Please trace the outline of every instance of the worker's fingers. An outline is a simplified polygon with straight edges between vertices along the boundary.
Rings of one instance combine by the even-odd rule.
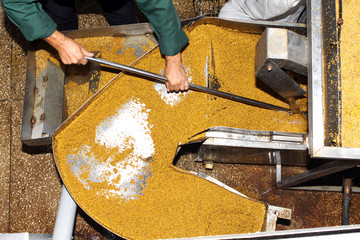
[[[82,58],[80,64],[84,65],[88,62],[86,58],[85,57],[85,56],[89,57],[93,57],[94,55],[94,54],[86,49],[82,46],[80,45],[82,53],[83,53],[83,60]]]
[[[47,42],[57,50],[59,54],[61,61],[65,64],[86,64],[87,62],[85,56],[89,56],[92,54],[81,45],[72,39],[66,36],[62,33],[56,30],[52,35],[44,39]]]
[[[93,54],[86,49],[80,44],[73,40],[67,37],[64,41],[63,46],[58,51],[61,58],[64,64],[80,64],[84,65],[87,63],[87,59],[84,57],[88,55],[91,56]]]
[[[187,79],[184,81],[182,81],[182,84],[180,88],[181,91],[187,91],[189,88],[189,83]]]
[[[178,54],[174,56],[166,56],[165,59],[166,59],[165,76],[167,77],[168,81],[166,85],[168,92],[175,92],[184,91],[188,90],[188,79],[185,71],[182,65],[182,60],[180,52],[179,54]]]
[[[174,81],[168,80],[169,81],[165,83],[167,88],[167,91],[170,92],[176,92],[176,93],[180,91],[180,84],[174,84]]]
[[[175,76],[171,74],[169,74],[166,76],[168,79],[167,86],[168,92],[179,92],[183,87],[182,88],[183,83],[180,81],[183,81],[180,76]]]
[[[89,51],[83,47],[82,46],[82,51],[85,56],[89,57],[93,57],[94,55],[95,54]]]

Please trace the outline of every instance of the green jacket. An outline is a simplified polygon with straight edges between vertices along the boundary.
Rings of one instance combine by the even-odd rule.
[[[139,8],[149,20],[158,38],[160,49],[162,54],[171,56],[180,52],[183,47],[187,44],[188,40],[187,36],[181,28],[180,24],[180,20],[173,4],[172,0],[135,0]],[[56,24],[46,12],[42,8],[41,3],[37,0],[1,0],[2,7],[9,18],[20,30],[28,41],[32,41],[38,39],[48,38],[56,29]]]

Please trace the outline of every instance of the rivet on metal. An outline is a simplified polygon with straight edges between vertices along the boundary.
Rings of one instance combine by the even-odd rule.
[[[36,122],[36,118],[33,116],[31,119],[31,125],[33,126]]]
[[[266,67],[267,71],[270,71],[268,72],[272,71],[273,67],[271,64],[268,64]]]

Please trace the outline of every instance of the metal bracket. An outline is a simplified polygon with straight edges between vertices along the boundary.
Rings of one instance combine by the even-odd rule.
[[[289,220],[291,220],[292,209],[280,207],[277,206],[269,205],[268,204],[266,218],[267,216],[266,225],[266,232],[273,231],[277,230],[276,229],[276,223],[278,218]],[[200,172],[191,172],[191,173],[211,182],[219,186],[224,188],[229,191],[233,193],[243,197],[247,199],[254,200],[240,192],[232,188],[212,177]]]
[[[281,156],[280,151],[275,151],[274,150],[273,155],[275,162],[276,166],[275,173],[276,179],[276,183],[281,182]]]
[[[355,167],[358,163],[358,161],[353,161],[347,160],[349,161],[334,161],[327,163],[315,168],[309,170],[305,172],[279,182],[277,180],[276,185],[276,187],[282,189],[288,188],[299,184],[328,175],[345,170]]]
[[[65,74],[63,68],[50,60],[47,61],[46,69],[40,72],[36,80],[35,77],[35,63],[28,64],[28,69],[27,78],[24,101],[22,126],[21,131],[21,138],[22,142],[33,146],[51,144],[50,135],[62,122],[63,91],[64,85],[64,78]],[[28,54],[35,59],[35,53],[32,52]]]
[[[305,37],[296,33],[286,29],[270,28],[266,28],[259,41],[256,47],[256,76],[267,85],[284,98],[304,96],[307,93],[291,78],[282,70],[283,68],[297,73],[306,76],[308,71],[307,68],[308,61],[307,54],[307,42]]]
[[[276,230],[276,223],[278,218],[289,220],[291,220],[291,213],[292,213],[291,209],[285,208],[280,207],[276,206],[269,205],[268,208],[267,217],[266,228],[266,232],[271,232]]]

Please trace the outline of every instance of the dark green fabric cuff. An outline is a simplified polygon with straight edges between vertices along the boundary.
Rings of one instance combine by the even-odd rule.
[[[20,30],[28,41],[32,41],[38,39],[43,39],[48,37],[54,33],[56,29],[57,25],[55,23],[51,18],[46,12],[42,11],[30,18],[23,21],[19,27]]]
[[[181,28],[180,20],[176,10],[173,4],[172,0],[135,0],[139,8],[144,14],[148,19],[154,30],[158,38],[161,54],[166,55],[173,56],[180,52],[183,47],[187,44],[188,38],[185,33]]]
[[[163,55],[167,55],[171,56],[175,55],[180,52],[183,47],[187,44],[189,40],[187,36],[183,30],[182,29],[178,29],[180,30],[176,32],[172,35],[166,38],[160,38],[158,39],[159,41],[160,50]]]

